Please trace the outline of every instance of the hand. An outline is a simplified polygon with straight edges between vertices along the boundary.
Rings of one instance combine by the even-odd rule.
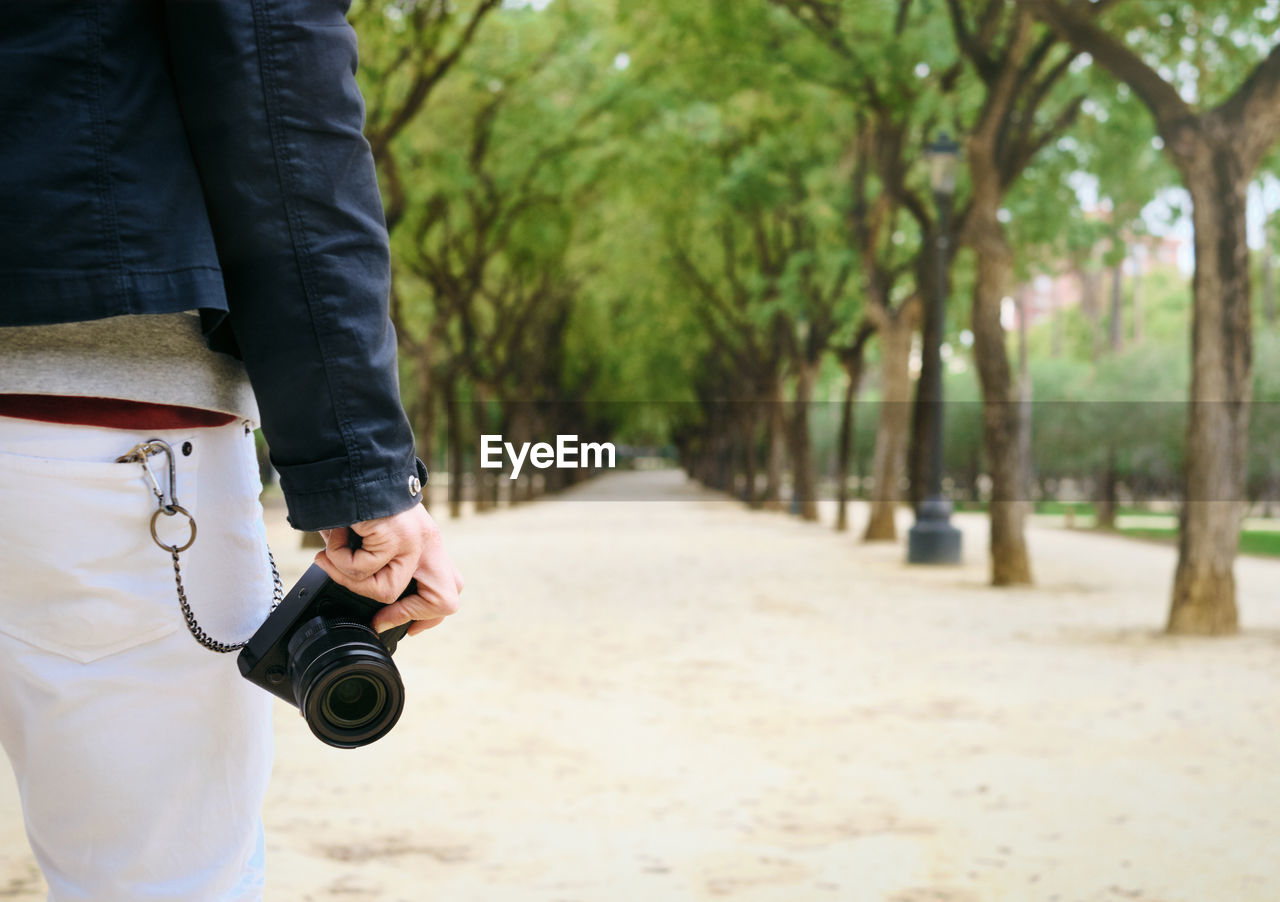
[[[423,506],[419,505],[394,516],[356,523],[348,527],[320,531],[326,542],[326,548],[316,554],[315,561],[332,579],[354,592],[382,602],[387,606],[375,616],[372,626],[379,633],[413,620],[407,635],[411,636],[436,626],[458,609],[464,580],[445,550],[438,526]],[[417,593],[398,599],[412,578],[417,581]],[[351,550],[349,530],[361,537],[361,548]]]

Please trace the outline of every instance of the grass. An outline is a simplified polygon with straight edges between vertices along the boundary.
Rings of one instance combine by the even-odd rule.
[[[1071,513],[1081,517],[1092,517],[1094,513],[1094,505],[1090,502],[1037,501],[1033,504],[1035,514],[1056,515],[1062,516]],[[954,503],[954,510],[962,512],[987,512],[989,505],[985,502],[959,501]],[[1120,506],[1117,511],[1119,516],[1141,516],[1150,512],[1137,508]]]
[[[1270,530],[1257,531],[1253,530],[1244,530],[1240,537],[1240,553],[1259,556],[1280,557],[1280,531]],[[1178,531],[1173,527],[1160,528],[1134,527],[1118,529],[1118,533],[1127,537],[1169,542],[1176,541]]]
[[[1177,540],[1177,526],[1169,523],[1169,515],[1154,515],[1138,508],[1120,507],[1117,514],[1127,519],[1129,524],[1115,530],[1116,534],[1131,538],[1170,543]],[[1280,557],[1280,530],[1260,530],[1244,529],[1240,537],[1240,553],[1257,556]],[[1091,522],[1094,515],[1094,505],[1089,502],[1040,501],[1035,503],[1034,508],[1036,514],[1063,516],[1072,512],[1087,523]],[[987,512],[986,503],[965,502],[956,504],[956,511]],[[1133,525],[1133,520],[1152,520],[1150,525]]]

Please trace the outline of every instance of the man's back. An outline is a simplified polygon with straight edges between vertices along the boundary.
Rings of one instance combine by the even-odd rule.
[[[46,0],[7,4],[0,36],[0,146],[4,165],[0,167],[0,271],[5,301],[0,317],[4,325],[62,322],[133,313],[159,313],[201,308],[226,310],[222,279],[198,173],[183,126],[171,71],[162,5],[158,2]]]
[[[251,900],[261,896],[263,844],[259,813],[270,767],[271,696],[240,677],[232,661],[212,652],[233,649],[261,624],[279,587],[265,542],[252,424],[254,398],[295,527],[331,530],[318,563],[347,588],[383,602],[372,627],[427,630],[455,611],[461,582],[421,501],[422,466],[398,395],[395,336],[388,317],[390,250],[355,76],[356,43],[343,0],[14,0],[0,27],[0,333],[0,350],[13,359],[0,370],[0,494],[19,514],[0,527],[0,743],[16,771],[30,841],[56,899]],[[189,525],[182,547],[157,533],[178,520]]]
[[[371,151],[362,134],[364,108],[355,79],[357,47],[343,0],[25,0],[7,5],[0,45],[0,258],[0,327],[199,309],[211,348],[242,357],[258,401],[262,424],[295,527],[316,530],[394,515],[417,500],[421,473],[399,398],[395,338],[388,316],[391,259]]]

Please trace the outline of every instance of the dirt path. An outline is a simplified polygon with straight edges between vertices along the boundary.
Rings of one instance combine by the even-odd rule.
[[[698,899],[947,902],[1137,899],[1164,902],[1273,902],[1280,897],[1280,562],[1242,560],[1239,571],[1246,636],[1222,642],[1160,639],[1173,560],[1171,548],[1058,530],[1035,530],[1032,539],[1039,589],[997,592],[984,586],[984,522],[965,517],[968,567],[950,570],[907,569],[899,547],[876,547],[776,514],[755,513],[686,485],[678,473],[614,475],[557,500],[446,525],[449,543],[468,580],[465,609],[450,625],[407,644],[398,657],[410,694],[409,707],[392,737],[357,753],[321,747],[290,708],[278,708],[278,766],[268,802],[269,900],[441,900],[447,902],[657,902]],[[10,780],[0,780],[0,898],[43,899],[26,851]],[[308,559],[283,532],[274,544],[289,579]],[[647,503],[610,500],[620,494],[667,498]]]

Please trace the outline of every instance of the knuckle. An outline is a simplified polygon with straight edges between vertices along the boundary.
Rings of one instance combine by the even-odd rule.
[[[442,597],[435,606],[439,613],[448,616],[455,614],[459,609],[460,605],[459,600],[456,595],[454,596]]]

